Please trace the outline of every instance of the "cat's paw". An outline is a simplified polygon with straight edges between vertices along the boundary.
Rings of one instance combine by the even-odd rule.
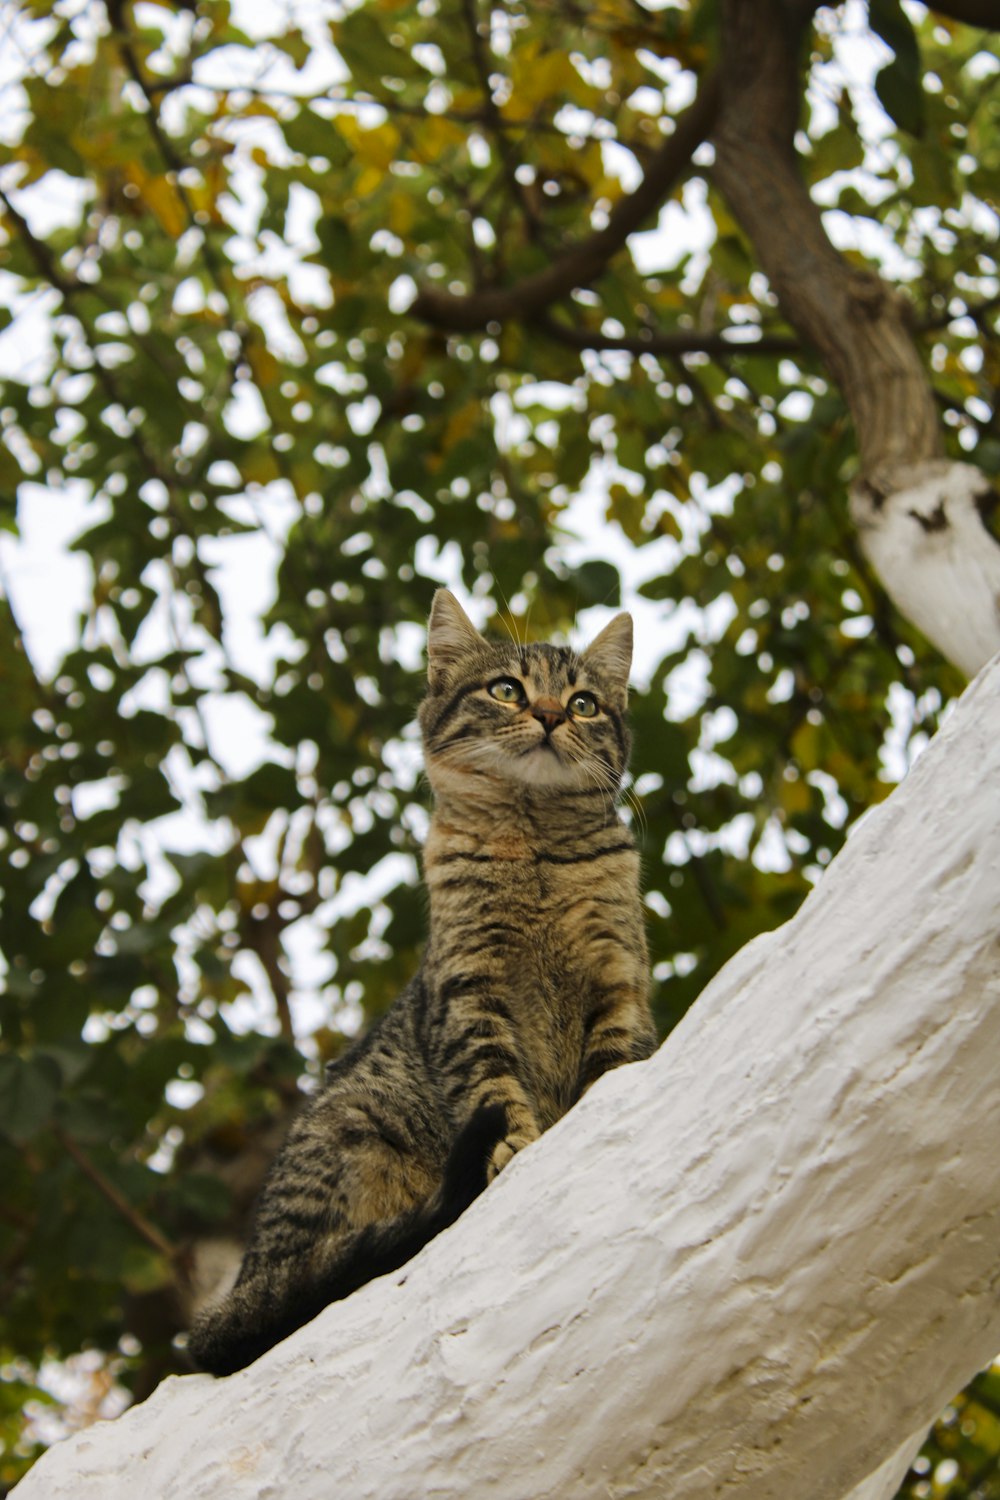
[[[487,1182],[492,1182],[499,1173],[509,1162],[516,1153],[532,1142],[537,1136],[533,1135],[513,1133],[497,1143],[490,1157],[487,1167]]]

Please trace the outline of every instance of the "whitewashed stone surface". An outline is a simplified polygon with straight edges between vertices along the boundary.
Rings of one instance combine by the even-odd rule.
[[[920,629],[944,656],[971,677],[1000,650],[1000,544],[984,523],[980,508],[996,501],[986,474],[971,464],[936,459],[896,470],[888,483],[889,493],[876,501],[863,480],[851,492],[851,511],[865,552],[899,610]]]
[[[404,1269],[332,1307],[249,1369],[221,1382],[202,1375],[167,1380],[147,1403],[50,1451],[15,1491],[17,1500],[432,1500],[593,1500],[630,1496],[701,1500],[738,1491],[740,1500],[886,1500],[910,1441],[1000,1345],[1000,664],[981,674],[898,792],[864,820],[794,921],[750,945],[727,966],[653,1060],[607,1075],[572,1113],[517,1159],[463,1218]]]

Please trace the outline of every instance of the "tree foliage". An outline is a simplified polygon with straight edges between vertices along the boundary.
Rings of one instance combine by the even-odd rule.
[[[95,1347],[139,1394],[182,1360],[171,1340],[182,1326],[194,1245],[238,1226],[280,1121],[325,1060],[389,1003],[417,964],[424,923],[416,870],[426,799],[413,765],[420,629],[438,580],[457,580],[495,630],[585,635],[624,599],[637,605],[648,684],[634,702],[633,810],[643,838],[658,1016],[665,1033],[732,953],[794,912],[859,815],[887,793],[961,682],[893,608],[861,556],[845,505],[857,447],[844,396],[786,318],[710,173],[725,7],[552,0],[368,0],[353,8],[40,2],[18,6],[11,27],[21,58],[0,147],[0,297],[5,305],[0,522],[16,534],[46,490],[88,510],[74,550],[88,564],[88,598],[71,647],[50,675],[30,655],[16,576],[0,616],[2,1038],[0,1045],[0,1348],[0,1478],[13,1479],[32,1453],[22,1402],[42,1359]],[[1000,470],[994,190],[1000,161],[996,69],[981,32],[898,0],[872,0],[869,22],[853,4],[818,17],[802,59],[797,165],[852,264],[873,256],[905,298],[951,454]],[[957,1472],[933,1494],[998,1494],[995,1375],[962,1398],[928,1462],[954,1456]],[[877,35],[883,51],[874,82],[848,83],[841,58]],[[252,603],[233,583],[263,579]],[[932,1493],[916,1472],[905,1493]]]

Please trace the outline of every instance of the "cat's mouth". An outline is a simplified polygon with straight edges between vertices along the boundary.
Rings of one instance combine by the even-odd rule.
[[[463,748],[466,754],[435,765],[432,760],[429,766],[435,777],[464,776],[484,777],[542,787],[574,787],[580,784],[580,771],[572,757],[567,755],[565,748],[553,743],[551,736],[543,735],[527,744],[507,742],[504,746],[487,742],[477,742]]]
[[[546,736],[520,751],[510,763],[511,771],[515,778],[539,786],[574,786],[578,784],[579,776],[575,764]]]

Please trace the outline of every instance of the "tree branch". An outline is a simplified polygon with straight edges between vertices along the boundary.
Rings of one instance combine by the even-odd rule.
[[[972,26],[988,30],[1000,30],[1000,10],[996,0],[927,0],[929,9],[933,12]]]
[[[801,341],[793,335],[759,333],[751,339],[730,336],[754,329],[752,325],[735,325],[718,331],[674,330],[660,332],[646,327],[636,335],[613,336],[565,323],[554,318],[543,318],[534,323],[537,330],[556,341],[580,350],[615,350],[637,355],[647,354],[676,356],[688,353],[704,353],[709,355],[751,353],[790,353],[801,349]]]
[[[510,286],[483,289],[459,296],[433,288],[421,288],[409,309],[410,316],[449,331],[473,331],[497,323],[533,315],[598,277],[629,237],[665,201],[688,166],[693,152],[712,128],[719,102],[716,75],[711,75],[703,80],[696,99],[678,119],[673,133],[652,156],[638,188],[615,203],[606,226],[579,243],[539,271]]]
[[[540,228],[539,222],[521,183],[517,180],[516,173],[519,164],[512,149],[502,114],[494,99],[490,79],[491,72],[489,46],[480,29],[477,0],[462,0],[462,13],[468,35],[472,60],[483,97],[487,128],[493,133],[501,161],[502,171],[511,193],[522,209],[531,239],[537,239]]]
[[[294,1044],[295,1034],[291,1011],[289,982],[280,965],[281,937],[284,924],[275,906],[269,906],[266,916],[258,920],[248,913],[241,929],[241,936],[247,948],[258,956],[272,991],[282,1036]]]
[[[0,188],[0,205],[17,234],[27,248],[43,279],[49,282],[68,303],[80,287],[79,283],[62,271],[48,245],[34,235],[27,222],[4,191]]]
[[[691,353],[702,353],[715,357],[742,354],[793,354],[802,350],[802,340],[794,334],[767,333],[754,324],[731,324],[720,329],[704,331],[681,329],[658,330],[648,325],[641,327],[637,334],[610,335],[548,316],[537,320],[534,325],[537,330],[556,341],[578,350],[620,351],[639,356],[643,354],[664,355],[670,357]],[[1000,303],[1000,294],[969,305],[960,313],[945,311],[917,318],[907,303],[907,310],[914,333],[924,334],[938,331],[966,316],[988,333],[987,317]]]
[[[798,169],[793,142],[800,106],[799,54],[811,5],[795,9],[783,0],[727,0],[723,12],[723,105],[713,137],[717,157],[712,175],[750,239],[786,318],[818,352],[842,390],[855,422],[863,469],[870,473],[902,463],[933,459],[941,453],[942,441],[931,389],[913,340],[909,304],[872,271],[851,266],[833,247]]]
[[[56,1135],[59,1142],[84,1174],[130,1226],[149,1245],[174,1265],[180,1264],[181,1259],[180,1252],[162,1233],[158,1228],[137,1209],[104,1174],[71,1136],[65,1130],[57,1129]]]

